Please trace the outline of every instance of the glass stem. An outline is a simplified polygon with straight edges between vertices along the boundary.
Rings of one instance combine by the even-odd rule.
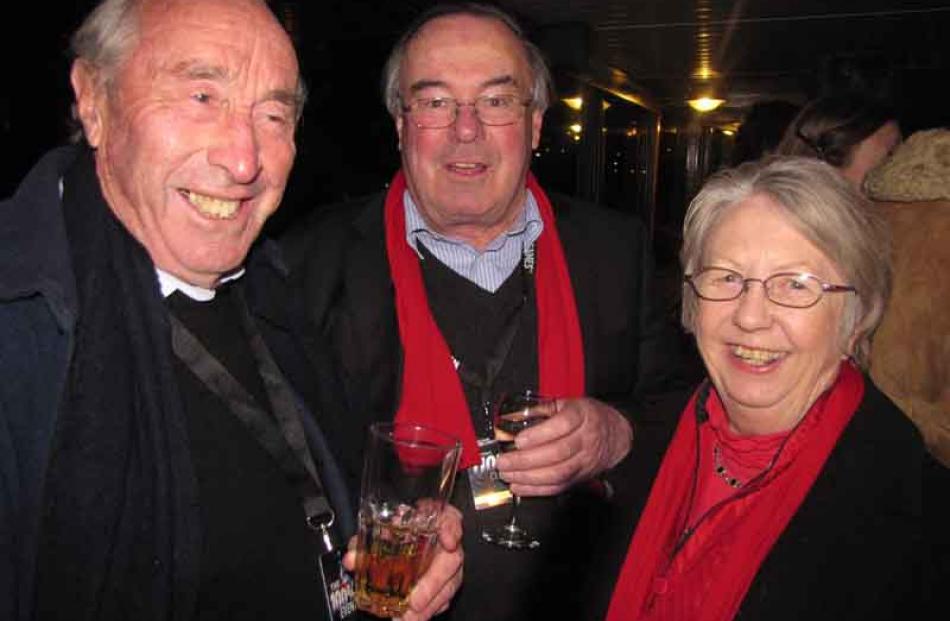
[[[511,528],[517,527],[517,512],[520,505],[521,500],[519,495],[512,494],[513,500],[509,520],[508,526],[511,530]]]

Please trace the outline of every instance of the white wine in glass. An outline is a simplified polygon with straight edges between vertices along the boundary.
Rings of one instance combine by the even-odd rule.
[[[515,438],[521,431],[541,422],[556,413],[557,403],[556,399],[538,394],[530,391],[505,394],[496,404],[493,411],[493,423],[495,438],[504,453],[515,449]],[[519,550],[534,549],[540,546],[540,541],[533,536],[525,527],[518,523],[518,510],[520,503],[520,497],[512,493],[512,507],[508,521],[505,525],[491,529],[484,529],[481,534],[483,540],[505,548]]]

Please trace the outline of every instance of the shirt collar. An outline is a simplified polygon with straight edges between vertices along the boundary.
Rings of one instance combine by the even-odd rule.
[[[534,242],[540,234],[543,226],[538,205],[531,191],[527,189],[524,207],[521,211],[509,230],[496,237],[485,247],[484,252],[498,249],[510,237],[526,236],[529,244]],[[405,212],[406,242],[419,254],[418,243],[419,237],[428,236],[437,240],[466,247],[474,251],[474,247],[461,239],[442,235],[428,226],[413,200],[407,189],[403,197]]]
[[[155,269],[159,281],[162,297],[167,298],[177,291],[179,291],[187,297],[195,301],[201,302],[205,302],[213,300],[215,296],[215,289],[209,289],[188,283],[177,277],[156,267]],[[239,279],[245,273],[245,269],[242,267],[234,272],[222,278],[218,284],[223,284],[227,282]]]

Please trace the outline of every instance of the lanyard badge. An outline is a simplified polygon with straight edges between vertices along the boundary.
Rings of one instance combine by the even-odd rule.
[[[467,471],[475,509],[479,511],[508,504],[512,501],[512,495],[506,482],[500,478],[496,464],[497,457],[500,453],[500,447],[495,439],[481,439],[478,441],[481,459],[479,464],[468,469]]]
[[[341,621],[355,618],[356,610],[354,595],[354,580],[348,571],[342,565],[342,554],[338,549],[322,554],[317,558],[325,600],[330,617],[334,621]]]

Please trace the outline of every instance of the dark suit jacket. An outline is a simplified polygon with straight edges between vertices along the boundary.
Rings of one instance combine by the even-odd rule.
[[[394,305],[394,293],[384,244],[383,195],[378,195],[319,213],[304,227],[292,231],[284,241],[285,255],[305,294],[311,324],[331,343],[343,380],[349,415],[334,421],[321,418],[321,425],[334,443],[355,492],[358,485],[366,426],[373,421],[391,420],[399,403],[403,357]],[[647,399],[681,380],[679,337],[659,310],[661,304],[652,291],[652,254],[643,227],[633,218],[556,195],[552,201],[578,307],[584,349],[587,394],[633,414],[642,410]],[[571,535],[547,544],[550,554],[538,583],[529,587],[567,618],[581,618],[567,612],[566,601],[556,595],[558,589],[571,589],[576,597],[576,587],[586,570],[589,538],[603,531],[613,507],[587,498],[576,503],[560,503],[558,520],[565,519]],[[474,617],[491,609],[487,600],[472,601],[478,575],[491,574],[492,567],[473,567],[471,557],[466,563],[467,592],[454,608],[454,619]],[[468,539],[476,528],[467,522],[466,545],[485,545]],[[543,612],[535,606],[532,616]]]
[[[391,419],[398,405],[401,380],[402,356],[394,305],[394,295],[384,243],[382,194],[337,206],[313,216],[303,227],[292,230],[281,242],[293,276],[304,292],[310,322],[330,343],[339,360],[350,417],[359,417],[360,426],[348,417],[335,435],[347,450],[360,451],[368,422]],[[679,339],[653,290],[651,250],[644,229],[636,219],[555,194],[552,201],[578,307],[584,347],[587,394],[618,407],[624,412],[637,413],[647,401],[673,387],[682,387],[685,373]]]

